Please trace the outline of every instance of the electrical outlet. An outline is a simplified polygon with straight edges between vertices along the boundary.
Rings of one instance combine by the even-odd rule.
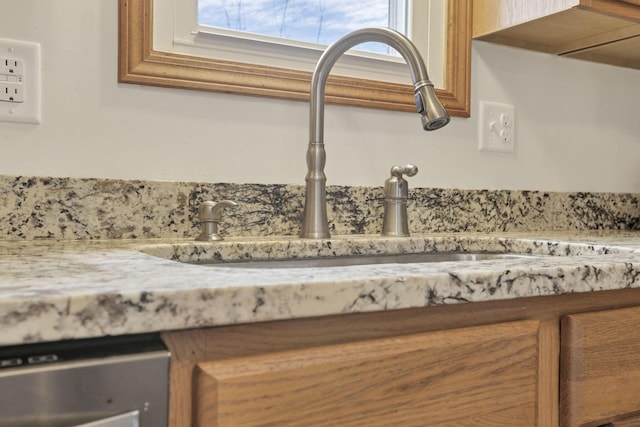
[[[10,102],[17,103],[22,103],[24,100],[23,84],[19,82],[4,82],[0,81],[0,101]]]
[[[18,76],[22,76],[24,73],[24,60],[20,59],[5,57],[0,57],[0,75],[5,75],[9,76],[13,75]]]
[[[481,101],[479,119],[480,123],[479,136],[479,150],[484,151],[510,152],[514,152],[515,144],[515,107],[511,105],[485,101]]]
[[[36,43],[4,39],[0,39],[0,121],[31,123],[40,123],[41,109],[41,78],[40,45]]]

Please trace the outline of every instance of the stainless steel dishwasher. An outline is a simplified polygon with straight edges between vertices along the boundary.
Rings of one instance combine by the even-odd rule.
[[[37,344],[0,348],[0,427],[167,427],[167,421],[169,353],[156,335],[144,335],[72,341],[44,344]]]

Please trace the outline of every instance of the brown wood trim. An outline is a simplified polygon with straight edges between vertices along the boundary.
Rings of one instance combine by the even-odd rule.
[[[605,55],[601,54],[595,49],[586,49],[588,50],[573,52],[563,56],[574,58],[612,65],[617,66],[628,68],[636,69],[640,69],[640,60],[631,60],[623,58],[617,58],[609,55]]]
[[[640,22],[640,9],[637,4],[630,4],[630,2],[622,2],[619,0],[581,0],[578,7],[587,10],[616,18],[623,19],[635,22]]]
[[[177,88],[260,96],[303,101],[308,99],[311,73],[287,69],[162,52],[153,50],[152,45],[153,0],[119,0],[119,82]],[[472,5],[471,0],[450,0],[448,6],[447,45],[445,80],[445,88],[435,90],[451,116],[466,117],[470,116],[470,89],[471,27]],[[371,80],[332,76],[329,80],[326,93],[326,101],[330,103],[402,111],[415,111],[413,93],[410,85],[395,84]]]
[[[539,347],[538,406],[537,410],[538,416],[538,427],[557,427],[559,416],[558,400],[559,402],[559,364],[558,359],[560,351],[560,332],[558,328],[558,321],[555,319],[546,319],[540,323],[539,336]]]
[[[568,379],[580,378],[584,375],[581,362],[584,360],[584,334],[580,324],[570,315],[561,318],[561,339],[560,388],[560,406],[559,413],[565,426],[580,425],[579,418],[583,411],[582,405],[583,403],[582,397],[584,394],[583,382],[577,381],[569,383]]]
[[[558,54],[565,55],[570,55],[576,53],[586,52],[599,49],[601,47],[609,45],[640,36],[640,25],[632,25],[620,28],[610,31],[593,35],[588,37],[563,43],[557,45],[555,50]]]

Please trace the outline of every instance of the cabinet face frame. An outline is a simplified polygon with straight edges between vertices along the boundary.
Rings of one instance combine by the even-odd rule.
[[[301,71],[156,51],[153,47],[153,0],[119,0],[119,82],[157,86],[259,96],[302,101],[308,100],[311,73]],[[435,91],[451,116],[470,117],[470,76],[472,0],[448,0],[447,12],[446,63],[444,77],[445,87]],[[328,81],[326,92],[326,102],[330,103],[402,111],[415,111],[415,103],[411,86],[407,85],[355,78],[332,76]]]

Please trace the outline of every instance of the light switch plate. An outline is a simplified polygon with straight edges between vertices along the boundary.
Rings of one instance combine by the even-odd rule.
[[[36,43],[6,39],[0,39],[0,121],[27,123],[33,123],[37,124],[41,122],[41,53],[40,44]]]

